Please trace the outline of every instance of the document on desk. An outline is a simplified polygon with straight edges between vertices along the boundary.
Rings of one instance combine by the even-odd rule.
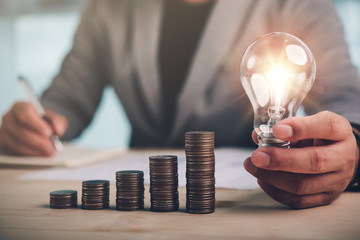
[[[86,166],[74,168],[53,168],[34,172],[23,175],[20,178],[24,180],[56,180],[75,181],[79,181],[94,179],[105,179],[115,182],[115,172],[121,170],[140,170],[144,171],[145,184],[149,184],[149,162],[148,157],[151,155],[170,154],[178,156],[179,186],[186,186],[186,180],[185,176],[186,170],[186,160],[184,150],[130,150],[125,154],[107,161],[101,162]],[[254,189],[258,187],[256,179],[252,176],[244,169],[243,164],[244,160],[251,155],[253,150],[249,149],[235,148],[217,148],[215,151],[216,166],[215,170],[216,182],[216,187],[221,188],[248,189]]]
[[[39,157],[17,156],[0,155],[0,165],[15,166],[23,166],[46,167],[76,167],[101,161],[107,160],[115,157],[119,157],[127,151],[126,149],[101,149],[85,147],[77,146],[73,144],[64,144],[64,150],[51,157]]]

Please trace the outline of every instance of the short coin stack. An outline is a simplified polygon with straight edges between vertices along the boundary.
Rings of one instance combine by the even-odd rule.
[[[171,155],[161,155],[157,156],[149,156],[150,174],[150,183],[151,205],[151,211],[162,212],[177,211],[179,206],[178,181],[178,167],[177,156]]]
[[[109,206],[109,181],[107,180],[90,180],[86,181],[82,181],[82,208],[85,209],[91,210],[108,208]]]
[[[50,208],[56,208],[60,209],[67,208],[73,208],[77,207],[77,191],[73,190],[57,190],[59,191],[54,191],[50,192]]]
[[[215,211],[215,165],[214,142],[214,132],[200,131],[194,131],[192,132],[186,132],[185,137],[186,167],[186,176],[187,180],[186,189],[186,211],[189,213],[201,214],[202,213],[211,213]]]
[[[131,170],[124,171],[116,171],[116,186],[117,190],[116,205],[117,210],[129,211],[136,210],[144,209],[144,176],[143,171]]]

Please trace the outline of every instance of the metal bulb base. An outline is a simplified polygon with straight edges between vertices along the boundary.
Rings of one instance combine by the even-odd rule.
[[[258,146],[261,147],[275,147],[286,148],[290,148],[290,142],[288,141],[283,141],[276,138],[272,138],[262,137],[258,136]]]

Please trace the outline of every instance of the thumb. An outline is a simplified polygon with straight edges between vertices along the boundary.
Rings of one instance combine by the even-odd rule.
[[[352,134],[352,129],[350,123],[343,117],[339,115],[332,112],[327,111],[323,111],[316,114],[304,117],[295,117],[289,118],[282,120],[275,125],[273,130],[275,137],[285,140],[296,141],[310,139],[321,139],[335,141],[339,141],[343,140]]]
[[[63,136],[68,126],[68,121],[63,115],[47,110],[46,111],[46,118],[47,118],[54,129],[55,133],[61,137],[62,136]]]

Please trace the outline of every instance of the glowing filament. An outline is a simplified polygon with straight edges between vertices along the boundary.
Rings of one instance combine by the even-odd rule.
[[[287,93],[290,87],[291,81],[291,76],[285,69],[281,67],[278,67],[273,69],[269,72],[266,75],[269,82],[269,85],[271,89],[271,93],[272,103],[276,106],[282,106],[286,100],[287,96]]]

